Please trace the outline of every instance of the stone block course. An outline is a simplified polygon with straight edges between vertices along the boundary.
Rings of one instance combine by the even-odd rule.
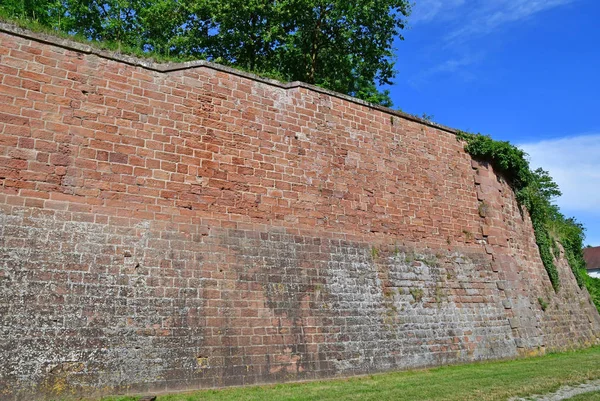
[[[511,189],[486,163],[473,162],[451,130],[300,83],[281,84],[203,62],[163,66],[107,54],[77,44],[41,37],[3,25],[0,29],[0,348],[0,399],[41,399],[125,392],[144,392],[310,379],[499,358],[589,345],[598,342],[600,319],[585,290],[579,289],[566,262],[559,262],[562,289],[555,294],[541,262],[528,216],[520,212]],[[539,297],[548,301],[547,311],[540,310]]]

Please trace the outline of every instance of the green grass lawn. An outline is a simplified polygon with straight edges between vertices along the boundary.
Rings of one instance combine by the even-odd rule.
[[[573,384],[600,378],[600,346],[584,350],[533,358],[442,367],[424,370],[379,374],[360,377],[312,382],[233,388],[218,390],[207,390],[158,396],[158,401],[251,400],[261,401],[278,400],[391,400],[397,401],[428,400],[460,401],[473,400],[481,401],[492,400],[504,400],[510,397],[549,393],[556,390],[562,385]],[[104,398],[104,401],[136,401],[136,397]],[[595,394],[573,399],[578,400],[595,400],[600,398]]]

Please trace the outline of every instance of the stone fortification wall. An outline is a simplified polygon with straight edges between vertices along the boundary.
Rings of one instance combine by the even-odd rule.
[[[473,162],[451,130],[299,83],[279,84],[203,62],[163,66],[99,52],[86,46],[43,37],[2,25],[0,37],[0,399],[30,399],[208,387],[319,378],[514,356],[597,343],[600,319],[586,292],[578,288],[567,265],[561,264],[562,289],[555,294],[540,260],[529,217],[521,215],[510,187],[487,166]],[[543,312],[538,297],[550,304]]]

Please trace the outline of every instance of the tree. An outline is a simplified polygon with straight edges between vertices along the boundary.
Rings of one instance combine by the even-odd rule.
[[[389,102],[389,95],[377,91],[376,84],[389,84],[394,76],[393,43],[395,38],[403,39],[399,31],[405,27],[405,17],[409,15],[410,8],[408,2],[401,0],[355,0],[345,1],[304,0],[294,2],[294,30],[286,39],[282,56],[282,72],[292,80],[299,80],[379,103]]]
[[[3,15],[14,18],[20,18],[36,22],[45,26],[53,26],[60,20],[61,0],[0,0],[0,10]]]
[[[137,47],[141,45],[141,35],[143,31],[139,18],[143,1],[135,0],[63,0],[62,5],[65,9],[66,20],[61,24],[60,29],[73,34],[79,34],[90,40],[99,41],[117,42],[128,47]]]
[[[0,7],[8,14],[35,20],[44,25],[93,40],[109,41],[169,57],[202,58],[259,73],[266,73],[285,80],[298,80],[357,97],[375,103],[391,106],[389,94],[378,89],[378,85],[390,83],[395,74],[393,48],[394,40],[403,39],[400,33],[410,12],[409,0],[142,0],[0,0]]]
[[[277,55],[285,38],[294,28],[286,17],[288,12],[289,2],[266,1],[262,0],[232,0],[226,1],[212,0],[209,7],[212,11],[211,18],[215,26],[214,32],[207,42],[207,53],[211,60],[240,67],[246,70],[273,73],[277,74],[282,72],[278,67]]]

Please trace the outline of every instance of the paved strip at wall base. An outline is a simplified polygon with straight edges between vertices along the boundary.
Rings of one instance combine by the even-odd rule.
[[[524,398],[514,398],[509,401],[561,401],[570,399],[578,395],[591,393],[600,391],[600,380],[594,380],[596,381],[591,381],[575,386],[564,386],[555,392],[550,394],[542,395],[535,395]]]

